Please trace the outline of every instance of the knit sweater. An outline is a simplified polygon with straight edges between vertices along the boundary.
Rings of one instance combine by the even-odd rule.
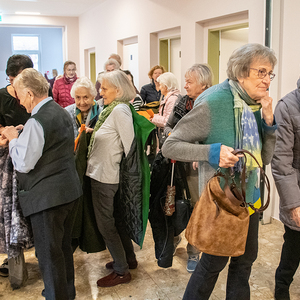
[[[199,192],[201,193],[206,183],[213,175],[219,165],[221,144],[235,148],[234,103],[228,80],[222,83],[212,87],[205,91],[196,99],[194,108],[177,123],[171,135],[167,139],[162,149],[163,156],[181,161],[199,161]],[[275,136],[276,125],[269,126],[262,120],[258,110],[255,115],[262,144],[262,159],[264,164],[269,164],[273,155],[274,146],[276,137]],[[249,177],[247,182],[246,199],[247,202],[254,202],[258,199],[257,192],[258,188],[255,187],[257,179],[257,174],[254,170]]]
[[[86,175],[100,182],[110,184],[119,184],[119,179],[120,163],[124,152],[126,157],[131,147],[134,136],[134,130],[131,110],[128,105],[123,103],[117,105],[110,114],[95,135],[94,143],[87,164],[87,168]]]

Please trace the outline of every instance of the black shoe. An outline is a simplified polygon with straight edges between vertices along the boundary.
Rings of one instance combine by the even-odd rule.
[[[4,277],[8,277],[9,275],[8,263],[8,259],[6,259],[2,262],[4,263],[0,266],[0,276]]]

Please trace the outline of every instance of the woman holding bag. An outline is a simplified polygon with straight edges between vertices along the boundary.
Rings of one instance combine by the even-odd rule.
[[[272,108],[272,100],[269,96],[268,91],[271,81],[274,77],[273,69],[277,61],[272,50],[259,44],[247,44],[234,51],[229,59],[227,71],[228,78],[222,83],[208,89],[197,98],[193,109],[178,122],[171,135],[166,141],[162,149],[163,155],[170,158],[183,161],[199,161],[199,192],[201,193],[208,179],[212,177],[218,168],[227,168],[234,167],[235,172],[240,172],[241,167],[239,157],[232,154],[233,149],[246,149],[256,156],[259,163],[269,164],[274,151],[276,125]],[[231,257],[228,273],[226,296],[227,300],[237,299],[250,300],[250,290],[248,281],[250,276],[252,265],[257,256],[258,246],[258,232],[259,214],[252,211],[244,254],[237,257]],[[209,299],[213,290],[219,274],[227,264],[229,257],[225,256],[215,256],[204,252],[187,286],[183,299]],[[247,156],[247,172],[246,201],[253,203],[255,207],[260,207],[260,199],[257,164]]]

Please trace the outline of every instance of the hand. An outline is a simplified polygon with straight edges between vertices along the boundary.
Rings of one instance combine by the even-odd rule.
[[[2,137],[6,139],[10,142],[12,140],[16,138],[18,138],[19,132],[18,134],[18,130],[13,126],[7,126],[2,132]]]
[[[220,167],[225,168],[233,167],[235,163],[239,161],[239,157],[240,157],[244,156],[240,154],[236,155],[235,155],[231,153],[235,150],[233,148],[225,146],[226,145],[221,145],[220,157],[219,164]]]
[[[194,162],[192,163],[193,169],[194,170],[196,170],[198,167],[198,162]]]
[[[269,96],[269,91],[266,91],[266,95],[256,102],[259,103],[262,105],[262,116],[268,126],[272,126],[273,124],[274,118],[272,106],[273,99]]]
[[[4,138],[1,134],[0,137],[0,147],[7,147],[8,145],[8,141],[9,143],[8,139]]]
[[[15,130],[21,131],[19,130],[23,130],[24,126],[24,125],[21,124],[15,127],[17,129]]]
[[[86,133],[92,133],[94,129],[92,128],[86,127]]]
[[[293,219],[298,227],[300,227],[300,207],[298,207],[291,210],[291,215],[292,219]]]

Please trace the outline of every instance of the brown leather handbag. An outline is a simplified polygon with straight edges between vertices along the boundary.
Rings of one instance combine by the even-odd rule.
[[[234,181],[234,171],[231,167],[231,176],[225,175],[218,170],[215,174],[208,182],[193,210],[191,217],[187,226],[185,234],[188,242],[204,253],[219,256],[239,256],[244,255],[249,224],[249,212],[247,206],[249,206],[256,212],[262,212],[268,207],[270,200],[270,186],[269,181],[264,171],[252,154],[246,150],[235,150],[233,154],[243,154],[245,159],[241,177],[241,189],[238,189]],[[268,197],[265,205],[258,209],[251,204],[247,203],[245,199],[246,191],[246,159],[245,152],[253,157],[260,168],[261,174],[268,190]],[[222,176],[225,180],[224,191],[220,186],[220,179]]]

